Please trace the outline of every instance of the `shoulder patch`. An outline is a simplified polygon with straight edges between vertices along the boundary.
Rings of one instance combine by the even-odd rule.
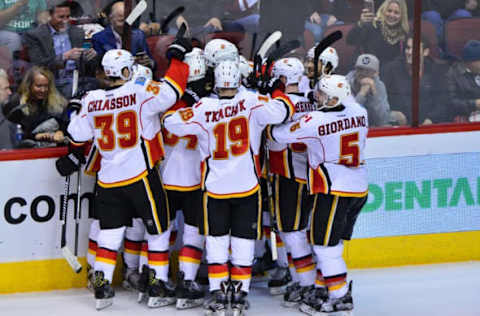
[[[269,98],[265,96],[260,96],[262,95],[258,96],[258,100],[264,102],[268,102],[269,100]]]
[[[142,77],[138,77],[135,81],[135,84],[143,86],[146,82],[147,79],[146,78],[141,76]]]

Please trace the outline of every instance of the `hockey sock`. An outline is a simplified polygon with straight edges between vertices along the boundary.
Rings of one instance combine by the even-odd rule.
[[[104,271],[104,278],[112,282],[113,274],[115,267],[116,263],[117,253],[123,241],[124,231],[125,233],[125,227],[114,229],[108,229],[100,230],[97,242],[98,246],[96,254],[95,267],[95,271]]]
[[[315,283],[315,287],[320,288],[327,288],[326,283],[322,273],[320,269],[317,268],[317,273]]]
[[[232,267],[230,273],[232,282],[236,280],[242,282],[242,286],[241,290],[248,293],[250,287],[252,267],[254,256],[255,244],[255,240],[235,237],[231,236],[231,243],[232,253],[231,257]]]
[[[133,224],[132,227],[127,227],[125,232],[124,249],[123,257],[125,265],[129,268],[134,269],[138,269],[139,265],[139,261],[141,246],[145,232],[143,221],[139,219],[132,219]]]
[[[340,243],[333,247],[327,246],[319,246],[315,245],[313,248],[318,258],[317,269],[321,270],[324,279],[329,292],[329,296],[333,298],[338,298],[343,296],[348,292],[347,279],[347,268],[342,256],[343,252],[343,243],[341,240]]]
[[[204,235],[200,235],[197,227],[186,224],[184,224],[183,239],[183,243],[184,245],[180,251],[179,256],[179,265],[180,271],[183,271],[185,275],[185,280],[195,280],[196,275],[200,264],[204,247],[205,239]]]
[[[293,232],[283,233],[283,237],[285,242],[290,250],[297,275],[298,275],[298,280],[301,286],[309,286],[314,284],[315,280],[315,265],[313,261],[312,253],[311,248],[307,241],[305,231],[295,231]]]
[[[278,255],[277,264],[278,266],[284,268],[288,267],[288,263],[287,250],[281,237],[282,233],[277,233],[276,239],[277,243],[277,257]]]
[[[151,269],[155,270],[156,278],[166,282],[168,281],[169,257],[169,239],[171,231],[169,227],[165,232],[155,235],[153,235],[146,233],[148,245],[148,265]]]
[[[89,237],[88,249],[87,256],[87,262],[89,266],[94,267],[95,265],[95,260],[97,248],[97,243],[98,235],[100,231],[99,222],[99,220],[93,220],[90,226]]]
[[[141,274],[143,266],[143,265],[147,265],[148,267],[148,243],[146,239],[146,234],[144,237],[145,239],[142,241],[140,254],[139,263],[139,271]]]
[[[206,236],[206,255],[208,264],[208,268],[209,286],[211,291],[219,290],[221,282],[229,279],[229,270],[227,262],[229,257],[229,251],[230,237],[228,234],[223,236]]]

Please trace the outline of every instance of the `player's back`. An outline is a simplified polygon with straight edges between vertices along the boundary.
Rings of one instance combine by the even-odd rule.
[[[155,94],[146,93],[146,89],[161,89],[156,82],[147,82],[139,83],[135,81],[130,81],[119,87],[109,90],[94,90],[85,97],[81,115],[86,115],[89,124],[93,131],[94,141],[102,157],[100,170],[98,174],[100,185],[111,186],[122,185],[126,182],[133,181],[146,173],[146,166],[152,167],[163,153],[161,136],[159,138],[160,124],[158,116],[146,115],[143,106],[150,101],[154,102]]]

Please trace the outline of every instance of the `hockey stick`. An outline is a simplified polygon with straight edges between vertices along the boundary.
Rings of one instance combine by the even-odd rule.
[[[125,18],[125,23],[126,23],[130,26],[134,23],[147,8],[147,4],[145,0],[141,0],[130,13],[126,19]]]
[[[270,53],[268,57],[264,74],[262,78],[264,82],[268,81],[270,78],[270,68],[273,62],[279,59],[285,55],[286,54],[300,47],[300,41],[296,40],[291,40]]]
[[[168,32],[168,26],[172,20],[180,15],[185,11],[185,7],[181,6],[179,6],[168,15],[162,23],[160,27],[161,33],[164,34]]]
[[[74,255],[78,257],[78,246],[79,232],[79,228],[81,212],[81,169],[80,167],[77,173],[77,193],[76,198],[75,215],[74,213],[75,221],[75,236]]]
[[[64,198],[62,202],[62,207],[60,215],[60,219],[62,224],[61,239],[61,248],[62,254],[73,270],[78,273],[82,270],[82,266],[79,262],[77,258],[66,245],[66,231],[67,219],[68,201],[70,182],[70,176],[65,177],[65,183]]]
[[[318,80],[318,61],[320,56],[324,50],[343,37],[343,33],[341,31],[337,30],[326,37],[320,41],[320,43],[315,47],[314,54],[314,84],[316,84]]]
[[[281,39],[282,35],[283,34],[279,31],[275,31],[265,39],[256,54],[261,56],[262,60],[264,60],[268,51],[274,46],[276,42],[277,42]]]
[[[265,164],[266,162],[267,176],[266,182],[267,184],[267,195],[268,199],[269,209],[271,220],[271,229],[270,234],[271,252],[272,260],[275,261],[278,259],[278,252],[276,243],[277,241],[276,234],[277,226],[274,203],[273,198],[273,192],[272,183],[270,177],[270,170],[269,151],[266,145],[265,146],[266,157]]]

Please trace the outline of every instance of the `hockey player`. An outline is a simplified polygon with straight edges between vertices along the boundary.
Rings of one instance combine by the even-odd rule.
[[[328,47],[320,54],[318,64],[318,75],[320,79],[323,76],[333,74],[338,66],[339,62],[339,57],[335,48],[331,47]],[[306,71],[299,84],[299,90],[306,95],[313,90],[315,82],[314,79],[314,52],[316,45],[307,52],[304,64]]]
[[[167,48],[167,54],[171,60],[170,66],[162,83],[143,80],[131,81],[134,57],[126,50],[109,50],[102,59],[102,65],[111,84],[111,89],[92,91],[82,98],[80,111],[72,116],[67,132],[75,143],[86,142],[93,138],[102,159],[97,181],[98,187],[95,199],[95,208],[100,221],[100,231],[97,242],[98,246],[96,254],[94,287],[97,309],[102,309],[112,304],[114,293],[111,284],[118,251],[122,242],[126,226],[131,226],[133,217],[141,217],[145,225],[149,247],[149,264],[151,268],[148,291],[149,296],[148,307],[157,307],[175,302],[174,294],[168,285],[168,246],[171,216],[168,211],[166,199],[156,166],[163,153],[160,125],[158,114],[170,108],[182,95],[185,88],[188,75],[188,66],[182,62],[185,53],[191,50],[191,43],[183,38],[178,38]],[[73,152],[57,162],[57,167],[62,174],[68,174],[78,168],[78,161],[82,158]]]
[[[349,85],[344,76],[333,75],[322,77],[316,87],[316,93],[321,107],[318,111],[312,112],[294,122],[270,128],[268,132],[271,139],[281,143],[291,143],[302,141],[307,145],[308,161],[308,185],[311,194],[315,194],[314,208],[311,216],[310,237],[318,261],[317,268],[323,275],[328,290],[328,294],[321,284],[316,284],[316,289],[306,295],[300,307],[301,311],[311,315],[321,315],[332,312],[349,312],[354,308],[351,293],[351,282],[347,286],[347,267],[342,257],[343,249],[343,240],[350,240],[356,219],[367,199],[368,190],[367,171],[365,164],[365,146],[368,129],[367,111],[352,99]]]
[[[202,174],[203,206],[200,230],[206,237],[207,260],[209,264],[209,280],[212,299],[206,306],[206,315],[225,315],[230,300],[234,316],[243,315],[248,303],[246,299],[250,283],[255,239],[261,238],[261,202],[259,186],[259,152],[262,132],[267,124],[281,123],[289,119],[294,111],[291,101],[277,88],[272,93],[273,100],[269,101],[266,97],[245,91],[239,93],[240,75],[238,63],[233,61],[223,61],[215,67],[215,85],[219,98],[203,98],[191,108],[184,109],[165,116],[164,125],[171,132],[179,136],[194,134],[198,137],[199,146],[202,156]],[[229,256],[231,260],[231,269],[228,265]]]
[[[311,248],[307,240],[306,231],[308,220],[313,204],[313,197],[308,194],[306,183],[307,174],[306,173],[307,159],[306,146],[302,143],[287,144],[268,141],[270,172],[274,173],[273,187],[275,216],[278,230],[283,241],[291,254],[294,268],[291,274],[296,283],[288,287],[287,292],[284,296],[284,305],[288,307],[296,307],[300,302],[304,293],[314,286],[315,278],[315,268]],[[275,62],[273,68],[273,76],[286,84],[285,92],[292,101],[295,107],[295,113],[292,119],[297,119],[309,112],[315,110],[315,105],[306,98],[299,92],[298,84],[304,71],[303,63],[298,58],[284,58]]]
[[[205,237],[198,232],[198,220],[202,207],[202,193],[200,187],[201,178],[200,171],[201,160],[200,153],[197,149],[198,145],[198,140],[196,135],[177,136],[164,129],[163,136],[165,147],[165,159],[160,165],[161,176],[169,199],[169,206],[173,212],[182,210],[184,219],[183,232],[183,246],[179,254],[179,273],[177,280],[176,296],[177,300],[176,305],[177,309],[184,309],[198,306],[203,303],[204,293],[195,281],[204,248]],[[190,53],[186,54],[184,62],[189,65],[189,74],[186,92],[180,102],[185,106],[190,107],[201,98],[207,95],[207,91],[204,89],[205,83],[206,66],[203,51],[195,47]]]
[[[214,78],[214,68],[222,61],[232,61],[238,63],[240,60],[239,53],[237,47],[232,43],[226,40],[222,39],[213,39],[206,44],[204,50],[205,61],[207,66],[207,71],[206,76],[207,86],[212,94],[212,96],[216,96],[216,92],[213,88],[215,87]]]

